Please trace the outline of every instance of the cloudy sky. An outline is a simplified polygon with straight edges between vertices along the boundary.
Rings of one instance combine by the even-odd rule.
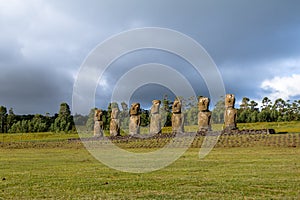
[[[202,45],[214,61],[221,74],[227,93],[234,93],[238,101],[245,96],[258,101],[267,95],[272,99],[280,98],[289,99],[300,98],[300,2],[296,0],[246,0],[218,0],[214,1],[190,0],[186,1],[176,0],[109,0],[92,0],[88,1],[58,0],[47,1],[33,0],[0,0],[0,105],[13,108],[16,114],[57,112],[61,102],[66,102],[72,105],[73,87],[81,65],[93,49],[108,38],[121,32],[135,28],[152,27],[160,27],[176,30],[192,38]],[[197,95],[207,95],[205,84],[201,78],[197,81],[192,72],[188,70],[188,64],[174,56],[165,52],[146,50],[129,54],[115,61],[105,75],[105,79],[100,80],[96,95],[96,106],[105,108],[111,94],[111,86],[125,73],[133,67],[145,63],[153,62],[171,65],[179,65],[187,78],[195,89]],[[140,88],[133,94],[133,98],[142,96],[145,102],[150,101],[152,97],[158,98],[169,89],[156,86],[146,86]]]

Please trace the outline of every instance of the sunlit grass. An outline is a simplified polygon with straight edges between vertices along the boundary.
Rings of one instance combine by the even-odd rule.
[[[7,142],[26,141],[50,141],[61,140],[71,138],[78,138],[78,134],[70,134],[58,133],[47,132],[43,133],[26,133],[8,134],[0,134],[0,142]]]
[[[71,138],[79,138],[79,135],[76,133],[67,133],[69,134],[62,133],[58,133],[47,132],[43,133],[28,133],[6,134],[0,134],[0,142],[4,143],[5,142],[33,141],[50,141],[65,140]],[[275,129],[276,133],[300,133],[300,121],[295,121],[291,122],[269,122],[247,123],[238,123],[237,125],[239,129],[271,129],[269,128]],[[80,137],[82,138],[93,137],[93,131],[81,131]],[[195,125],[193,126],[185,126],[185,132],[196,132],[199,128]],[[224,124],[212,124],[212,130],[222,130]],[[172,133],[172,127],[162,127],[162,133]],[[149,134],[149,127],[140,127],[141,134]],[[121,130],[121,135],[126,135],[128,132],[128,130]],[[109,136],[109,131],[105,130],[104,132],[106,136]]]
[[[248,123],[241,123],[237,124],[238,128],[241,129],[273,129],[278,133],[300,133],[300,121],[293,121],[291,122],[266,122]]]
[[[292,132],[285,134],[263,135],[226,135],[220,136],[215,147],[209,155],[203,159],[199,159],[198,154],[205,137],[195,137],[190,149],[178,160],[166,168],[154,172],[143,174],[130,174],[114,170],[102,164],[89,154],[80,141],[67,140],[71,138],[79,138],[78,134],[46,133],[0,134],[0,199],[146,199],[300,199],[300,134],[293,134],[298,131],[299,122],[283,122],[279,123],[266,123],[238,124],[240,129],[246,128],[250,129],[273,128],[278,132]],[[125,141],[114,141],[119,147],[132,152],[149,152],[161,148],[169,142],[171,138],[154,138],[146,140],[136,139]],[[188,132],[197,131],[197,126],[188,126],[184,128]],[[83,132],[82,137],[93,137],[93,131]],[[164,127],[163,133],[172,132],[172,127]],[[213,129],[221,129],[223,125],[213,125]],[[142,133],[147,134],[147,127],[142,127]]]
[[[102,164],[84,149],[71,148],[13,149],[0,149],[0,199],[299,199],[300,177],[300,148],[250,147],[244,148],[216,148],[206,157],[200,160],[198,156],[199,149],[190,149],[179,159],[168,167],[154,172],[143,174],[133,174],[117,171]]]

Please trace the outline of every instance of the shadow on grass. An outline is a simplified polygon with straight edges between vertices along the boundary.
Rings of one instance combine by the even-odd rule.
[[[282,132],[277,132],[274,134],[288,134],[288,132],[284,131],[280,131]]]

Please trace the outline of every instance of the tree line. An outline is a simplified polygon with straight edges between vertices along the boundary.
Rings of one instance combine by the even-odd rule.
[[[86,128],[86,130],[93,130],[94,122],[94,113],[96,108],[91,109],[88,115],[75,114],[74,116],[71,115],[70,106],[66,103],[62,103],[58,113],[51,117],[49,114],[43,115],[39,114],[33,115],[15,115],[12,108],[7,111],[6,107],[0,105],[0,133],[11,133],[44,132],[76,132],[75,124]],[[257,102],[246,97],[245,96],[237,109],[237,123],[264,122],[296,121],[300,119],[300,100],[295,100],[292,102],[288,100],[286,101],[281,98],[277,99],[273,102],[267,97],[264,97],[261,102],[261,107],[259,108]],[[102,117],[104,129],[109,130],[111,108],[118,108],[120,111],[119,117],[121,120],[121,127],[127,129],[129,122],[129,106],[124,102],[121,103],[121,110],[116,102],[109,103],[107,109],[102,109],[103,117]],[[187,99],[181,98],[184,118],[185,118],[185,125],[197,125],[198,121],[198,106],[196,97],[191,97]],[[160,110],[161,110],[162,118],[166,120],[164,126],[171,126],[172,108],[173,101],[164,96],[161,101],[162,102]],[[212,113],[212,123],[223,123],[225,119],[223,119],[225,107],[224,98],[222,98],[214,106]],[[141,126],[148,126],[150,122],[150,114],[149,110],[141,109],[140,115],[141,117]]]
[[[45,115],[38,114],[34,115],[18,115],[14,114],[13,110],[11,107],[8,112],[6,107],[0,105],[0,133],[17,133],[40,132],[49,132],[47,131],[56,132],[75,132],[75,127],[73,117],[71,113],[69,105],[66,103],[61,103],[59,113],[54,115],[55,116],[50,116],[48,113]]]
[[[243,123],[252,122],[271,122],[292,121],[296,121],[300,120],[300,100],[295,100],[291,102],[290,100],[286,100],[286,101],[281,98],[276,99],[273,103],[267,96],[263,98],[261,103],[262,105],[260,109],[257,107],[258,103],[246,97],[244,97],[238,111],[238,115],[237,122],[245,122]]]

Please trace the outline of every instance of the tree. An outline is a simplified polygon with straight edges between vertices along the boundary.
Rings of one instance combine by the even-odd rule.
[[[185,124],[188,125],[197,125],[198,123],[198,108],[197,106],[193,106],[189,108],[185,111]]]
[[[161,106],[160,111],[162,118],[162,119],[166,119],[165,124],[161,125],[164,126],[171,126],[172,124],[172,115],[171,111],[173,102],[169,100],[167,95],[164,95],[162,102],[162,108]]]
[[[251,100],[249,105],[252,112],[253,111],[258,111],[259,109],[255,106],[258,106],[258,103],[253,100]]]
[[[283,113],[285,111],[286,103],[282,98],[277,98],[279,99],[276,99],[273,106],[272,107],[272,108],[277,110],[281,113]]]
[[[243,97],[242,101],[238,110],[237,122],[242,123],[256,122],[258,119],[258,117],[257,117],[259,109],[255,107],[259,104],[258,103],[246,97]]]
[[[41,114],[36,114],[32,120],[31,120],[29,125],[30,129],[29,127],[30,132],[46,132],[48,129],[47,123],[44,116],[40,115]]]
[[[16,122],[18,123],[13,124],[10,130],[10,133],[19,133],[23,132],[22,121],[24,120],[20,121]]]
[[[246,123],[248,120],[248,115],[249,117],[251,113],[249,109],[238,109],[237,120],[238,123]]]
[[[242,102],[240,105],[240,109],[243,109],[244,110],[249,108],[249,103],[250,99],[246,97],[243,97]]]
[[[22,120],[21,122],[20,129],[21,127],[21,132],[27,133],[30,132],[29,127],[29,122],[31,121],[27,120]]]
[[[7,116],[7,129],[9,133],[9,130],[13,124],[17,121],[16,118],[16,117],[13,111],[13,108],[10,108]]]
[[[270,118],[271,120],[270,115],[270,111],[268,110],[262,110],[258,115],[258,121],[261,122],[270,122],[271,121]]]
[[[249,122],[253,123],[258,121],[258,116],[259,112],[256,110],[254,110],[250,115],[249,119],[251,120]]]
[[[236,111],[238,111],[237,114],[237,122],[242,123],[248,122],[247,121],[248,117],[250,113],[249,108],[249,103],[250,99],[246,97],[243,97],[242,101],[240,105],[240,108]]]
[[[270,122],[272,121],[271,114],[272,106],[272,102],[268,97],[264,97],[262,100],[261,112],[258,115],[258,121],[261,122]]]
[[[287,114],[288,114],[287,102],[286,102],[281,98],[277,98],[279,99],[276,99],[272,107],[271,115],[272,121],[289,121],[288,118]]]
[[[290,104],[290,100],[287,100],[285,104],[284,113],[285,121],[290,121],[294,120],[294,115],[292,107],[292,104]]]
[[[75,131],[75,128],[73,118],[71,115],[71,113],[69,105],[66,103],[61,103],[60,108],[58,115],[58,117],[56,118],[52,127],[52,131],[59,132],[63,131],[64,132]]]
[[[140,126],[148,126],[150,121],[149,112],[148,110],[141,109],[141,114],[140,115],[141,119],[141,123]]]
[[[6,107],[2,106],[0,106],[0,133],[4,133],[7,132],[6,121],[7,123],[6,119],[7,121],[7,111]]]
[[[77,125],[81,125],[82,126],[86,125],[87,119],[88,121],[88,116],[79,114],[76,113],[73,117],[75,125],[76,124]]]
[[[102,113],[103,111],[103,119],[104,129],[109,130],[111,118],[111,112],[113,108],[117,108],[119,111],[119,107],[117,103],[115,102],[111,102],[113,103],[109,103],[107,110],[108,111],[103,110]]]
[[[223,97],[221,97],[221,98],[216,104],[212,112],[212,119],[213,123],[224,123],[224,119],[225,105],[225,101]]]
[[[185,118],[184,116],[185,121],[185,125],[197,125],[198,123],[198,102],[196,97],[195,96],[191,96],[193,97],[188,98],[184,111]],[[200,95],[199,98],[201,97]]]
[[[128,129],[129,123],[129,111],[128,106],[125,102],[121,102],[122,111],[121,111],[119,115],[120,121],[120,123],[121,129]]]
[[[20,121],[19,121],[15,123],[10,127],[10,128],[8,132],[11,133],[17,133],[21,132],[21,128]]]
[[[291,111],[293,115],[292,120],[300,120],[300,100],[294,100],[294,101],[291,105]]]
[[[271,100],[267,97],[264,97],[262,101],[262,108],[261,106],[262,110],[268,109],[271,109],[272,105],[272,104]]]
[[[89,113],[88,118],[85,125],[88,131],[92,131],[94,127],[94,120],[95,110],[98,108],[92,108]]]

